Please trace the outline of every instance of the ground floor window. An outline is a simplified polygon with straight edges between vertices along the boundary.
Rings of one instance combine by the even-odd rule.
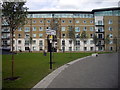
[[[98,47],[98,50],[101,51],[103,50],[103,47]]]
[[[109,50],[112,51],[113,49],[113,47],[109,47]]]
[[[33,50],[34,51],[36,51],[36,47],[34,45]]]
[[[41,47],[38,49],[41,51],[44,49]]]
[[[90,47],[90,51],[93,51],[93,47]]]
[[[87,47],[84,47],[84,51],[87,51]]]
[[[25,47],[25,50],[29,50],[29,47]]]

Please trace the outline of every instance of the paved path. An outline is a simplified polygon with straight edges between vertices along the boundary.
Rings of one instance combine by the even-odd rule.
[[[56,78],[52,80],[52,81],[48,86],[48,88],[114,88],[118,87],[118,55],[117,53],[113,54],[114,53],[110,54],[102,54],[97,57],[94,57],[86,58],[83,60],[73,64],[66,68],[60,73],[58,74]]]

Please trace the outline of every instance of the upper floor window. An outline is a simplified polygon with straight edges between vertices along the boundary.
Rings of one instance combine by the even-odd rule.
[[[87,27],[83,27],[83,30],[86,31],[87,29]]]
[[[62,45],[65,45],[65,40],[62,40]]]
[[[93,31],[95,29],[92,27],[90,27],[90,31]]]
[[[109,34],[109,37],[112,38],[113,36],[113,34]]]
[[[42,38],[43,36],[43,34],[39,34],[39,37]]]
[[[111,27],[109,27],[108,30],[111,31],[114,29]]]
[[[36,40],[33,40],[33,44],[36,44]]]
[[[30,27],[25,27],[25,32],[29,32],[30,31]]]
[[[102,21],[100,19],[98,22],[98,25],[102,25]]]
[[[80,28],[79,27],[75,27],[75,32],[80,32]]]
[[[21,40],[18,40],[18,44],[21,44]]]
[[[65,37],[65,34],[62,34],[62,37]]]
[[[41,46],[43,45],[43,41],[41,39],[39,42],[40,47]]]
[[[80,41],[78,40],[76,40],[76,45],[80,45]]]
[[[34,39],[36,36],[36,34],[33,34]]]
[[[65,27],[60,28],[63,30],[61,31],[65,31]]]
[[[50,20],[47,20],[47,23],[50,23]]]
[[[69,20],[69,23],[72,23],[72,20]]]
[[[22,28],[20,27],[18,27],[18,31],[22,31]]]
[[[33,23],[36,23],[36,20],[33,20]]]
[[[113,23],[111,19],[110,21],[109,19],[108,24],[112,24]]]
[[[36,27],[33,27],[33,31],[36,31]]]
[[[83,21],[83,23],[86,23],[86,21]]]
[[[43,27],[39,27],[39,31],[43,31]]]
[[[79,20],[74,21],[77,23],[79,23]]]
[[[21,38],[23,36],[20,34],[18,34],[18,38]]]
[[[91,23],[93,23],[92,19],[90,22]]]
[[[41,21],[40,19],[40,23],[43,23],[42,19]]]
[[[62,23],[65,23],[65,20],[62,20]]]

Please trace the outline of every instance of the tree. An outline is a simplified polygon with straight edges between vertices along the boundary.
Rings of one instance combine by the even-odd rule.
[[[18,29],[18,27],[23,27],[21,26],[25,25],[26,21],[25,23],[27,16],[27,8],[22,6],[26,5],[25,4],[25,2],[3,2],[2,7],[3,18],[5,19],[8,24],[10,28],[11,42],[11,48],[13,53],[13,36],[16,29]],[[12,75],[11,79],[14,80],[15,79],[14,74],[14,54],[12,54]]]
[[[96,35],[94,34],[93,38],[93,42],[95,46],[95,53],[96,51],[96,45],[98,41],[98,39]]]
[[[85,39],[86,41],[88,37],[87,36],[86,31],[83,31],[80,37],[81,40],[83,41],[84,45],[85,48],[85,44],[84,41],[85,43]]]
[[[68,31],[69,29],[68,36],[70,40],[70,45],[72,45],[72,40],[74,44],[75,44],[75,32],[73,26],[68,26]],[[75,46],[75,45],[74,45],[74,46]]]
[[[110,38],[108,34],[105,39],[106,49],[107,51],[107,44],[109,44],[110,40]]]

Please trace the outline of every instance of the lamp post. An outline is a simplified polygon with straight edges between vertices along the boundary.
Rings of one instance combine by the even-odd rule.
[[[50,69],[52,69],[52,40],[53,36],[51,34],[49,38],[50,44]]]

